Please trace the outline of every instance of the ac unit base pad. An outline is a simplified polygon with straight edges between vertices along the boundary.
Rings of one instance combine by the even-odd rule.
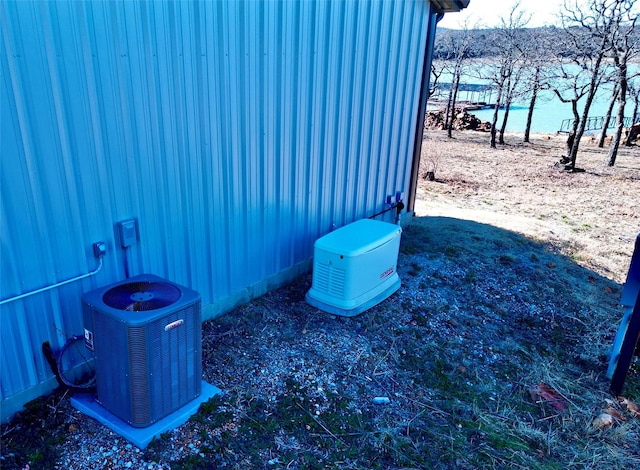
[[[141,428],[132,426],[114,415],[97,402],[95,394],[76,394],[70,401],[72,406],[86,415],[96,419],[113,431],[141,449],[145,449],[152,439],[174,429],[183,424],[198,411],[200,405],[213,397],[222,393],[219,388],[202,381],[200,395],[172,413],[149,426]]]

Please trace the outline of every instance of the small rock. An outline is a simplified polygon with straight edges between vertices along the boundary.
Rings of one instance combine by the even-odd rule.
[[[372,401],[375,404],[388,404],[390,403],[390,399],[388,397],[384,396],[385,397],[374,397]]]
[[[613,426],[614,422],[613,416],[612,416],[607,413],[601,413],[597,418],[593,420],[592,425],[594,427],[598,429],[602,429],[604,428]]]

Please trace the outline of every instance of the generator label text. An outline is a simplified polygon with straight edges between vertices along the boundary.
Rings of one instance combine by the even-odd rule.
[[[394,273],[394,267],[391,267],[385,271],[380,275],[380,279],[384,279],[388,277]]]

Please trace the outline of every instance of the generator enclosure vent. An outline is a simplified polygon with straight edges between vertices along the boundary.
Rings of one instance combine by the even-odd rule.
[[[402,229],[398,225],[369,219],[362,219],[347,225],[316,240],[314,247],[314,257],[311,289],[307,292],[306,299],[308,303],[326,312],[344,316],[354,316],[377,304],[388,297],[400,287],[401,282],[397,273],[397,262]]]
[[[200,395],[202,370],[201,361],[201,298],[197,292],[154,275],[144,274],[111,285],[88,292],[82,295],[83,317],[85,332],[85,345],[92,350],[95,358],[97,401],[112,414],[134,427],[146,427],[169,415]]]

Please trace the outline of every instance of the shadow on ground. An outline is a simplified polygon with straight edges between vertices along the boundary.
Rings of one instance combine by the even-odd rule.
[[[494,226],[444,217],[416,218],[403,234],[398,269],[403,284],[399,291],[384,302],[357,317],[344,318],[326,314],[306,304],[303,298],[311,283],[310,275],[205,325],[205,371],[208,379],[229,393],[215,408],[217,430],[227,427],[223,438],[210,440],[212,453],[221,465],[237,460],[249,465],[271,464],[279,468],[420,468],[513,466],[564,468],[576,460],[624,467],[640,464],[639,421],[629,420],[602,432],[591,427],[591,422],[607,404],[606,356],[622,312],[618,307],[621,286],[575,263],[551,246]],[[569,408],[561,413],[531,396],[530,389],[543,381],[561,395]],[[638,394],[638,376],[632,374],[628,391]],[[388,397],[389,405],[375,405],[375,397]]]
[[[204,405],[187,424],[151,443],[142,455],[145,462],[160,462],[164,468],[338,468],[342,469],[449,468],[566,468],[573,465],[606,468],[637,468],[640,464],[640,419],[629,416],[607,392],[606,356],[622,313],[618,304],[621,286],[580,266],[551,246],[494,226],[444,217],[421,217],[403,231],[398,267],[403,286],[387,300],[354,318],[336,317],[313,308],[303,299],[312,282],[309,275],[203,325],[203,378],[226,392]],[[71,440],[68,422],[51,424],[51,433],[28,423],[11,423],[22,435],[3,433],[3,455],[3,468],[13,468],[10,462],[24,462],[33,448],[4,443],[33,442],[55,468],[55,456]],[[90,433],[95,445],[110,448],[114,436],[86,420],[73,423],[75,441],[80,433]],[[530,392],[542,382],[557,392],[566,409],[560,410]],[[591,425],[604,407],[617,408],[621,418],[603,430]],[[627,380],[626,397],[640,399],[640,374],[634,369]],[[50,402],[42,401],[24,419],[52,415]],[[58,400],[56,409],[69,409]]]

